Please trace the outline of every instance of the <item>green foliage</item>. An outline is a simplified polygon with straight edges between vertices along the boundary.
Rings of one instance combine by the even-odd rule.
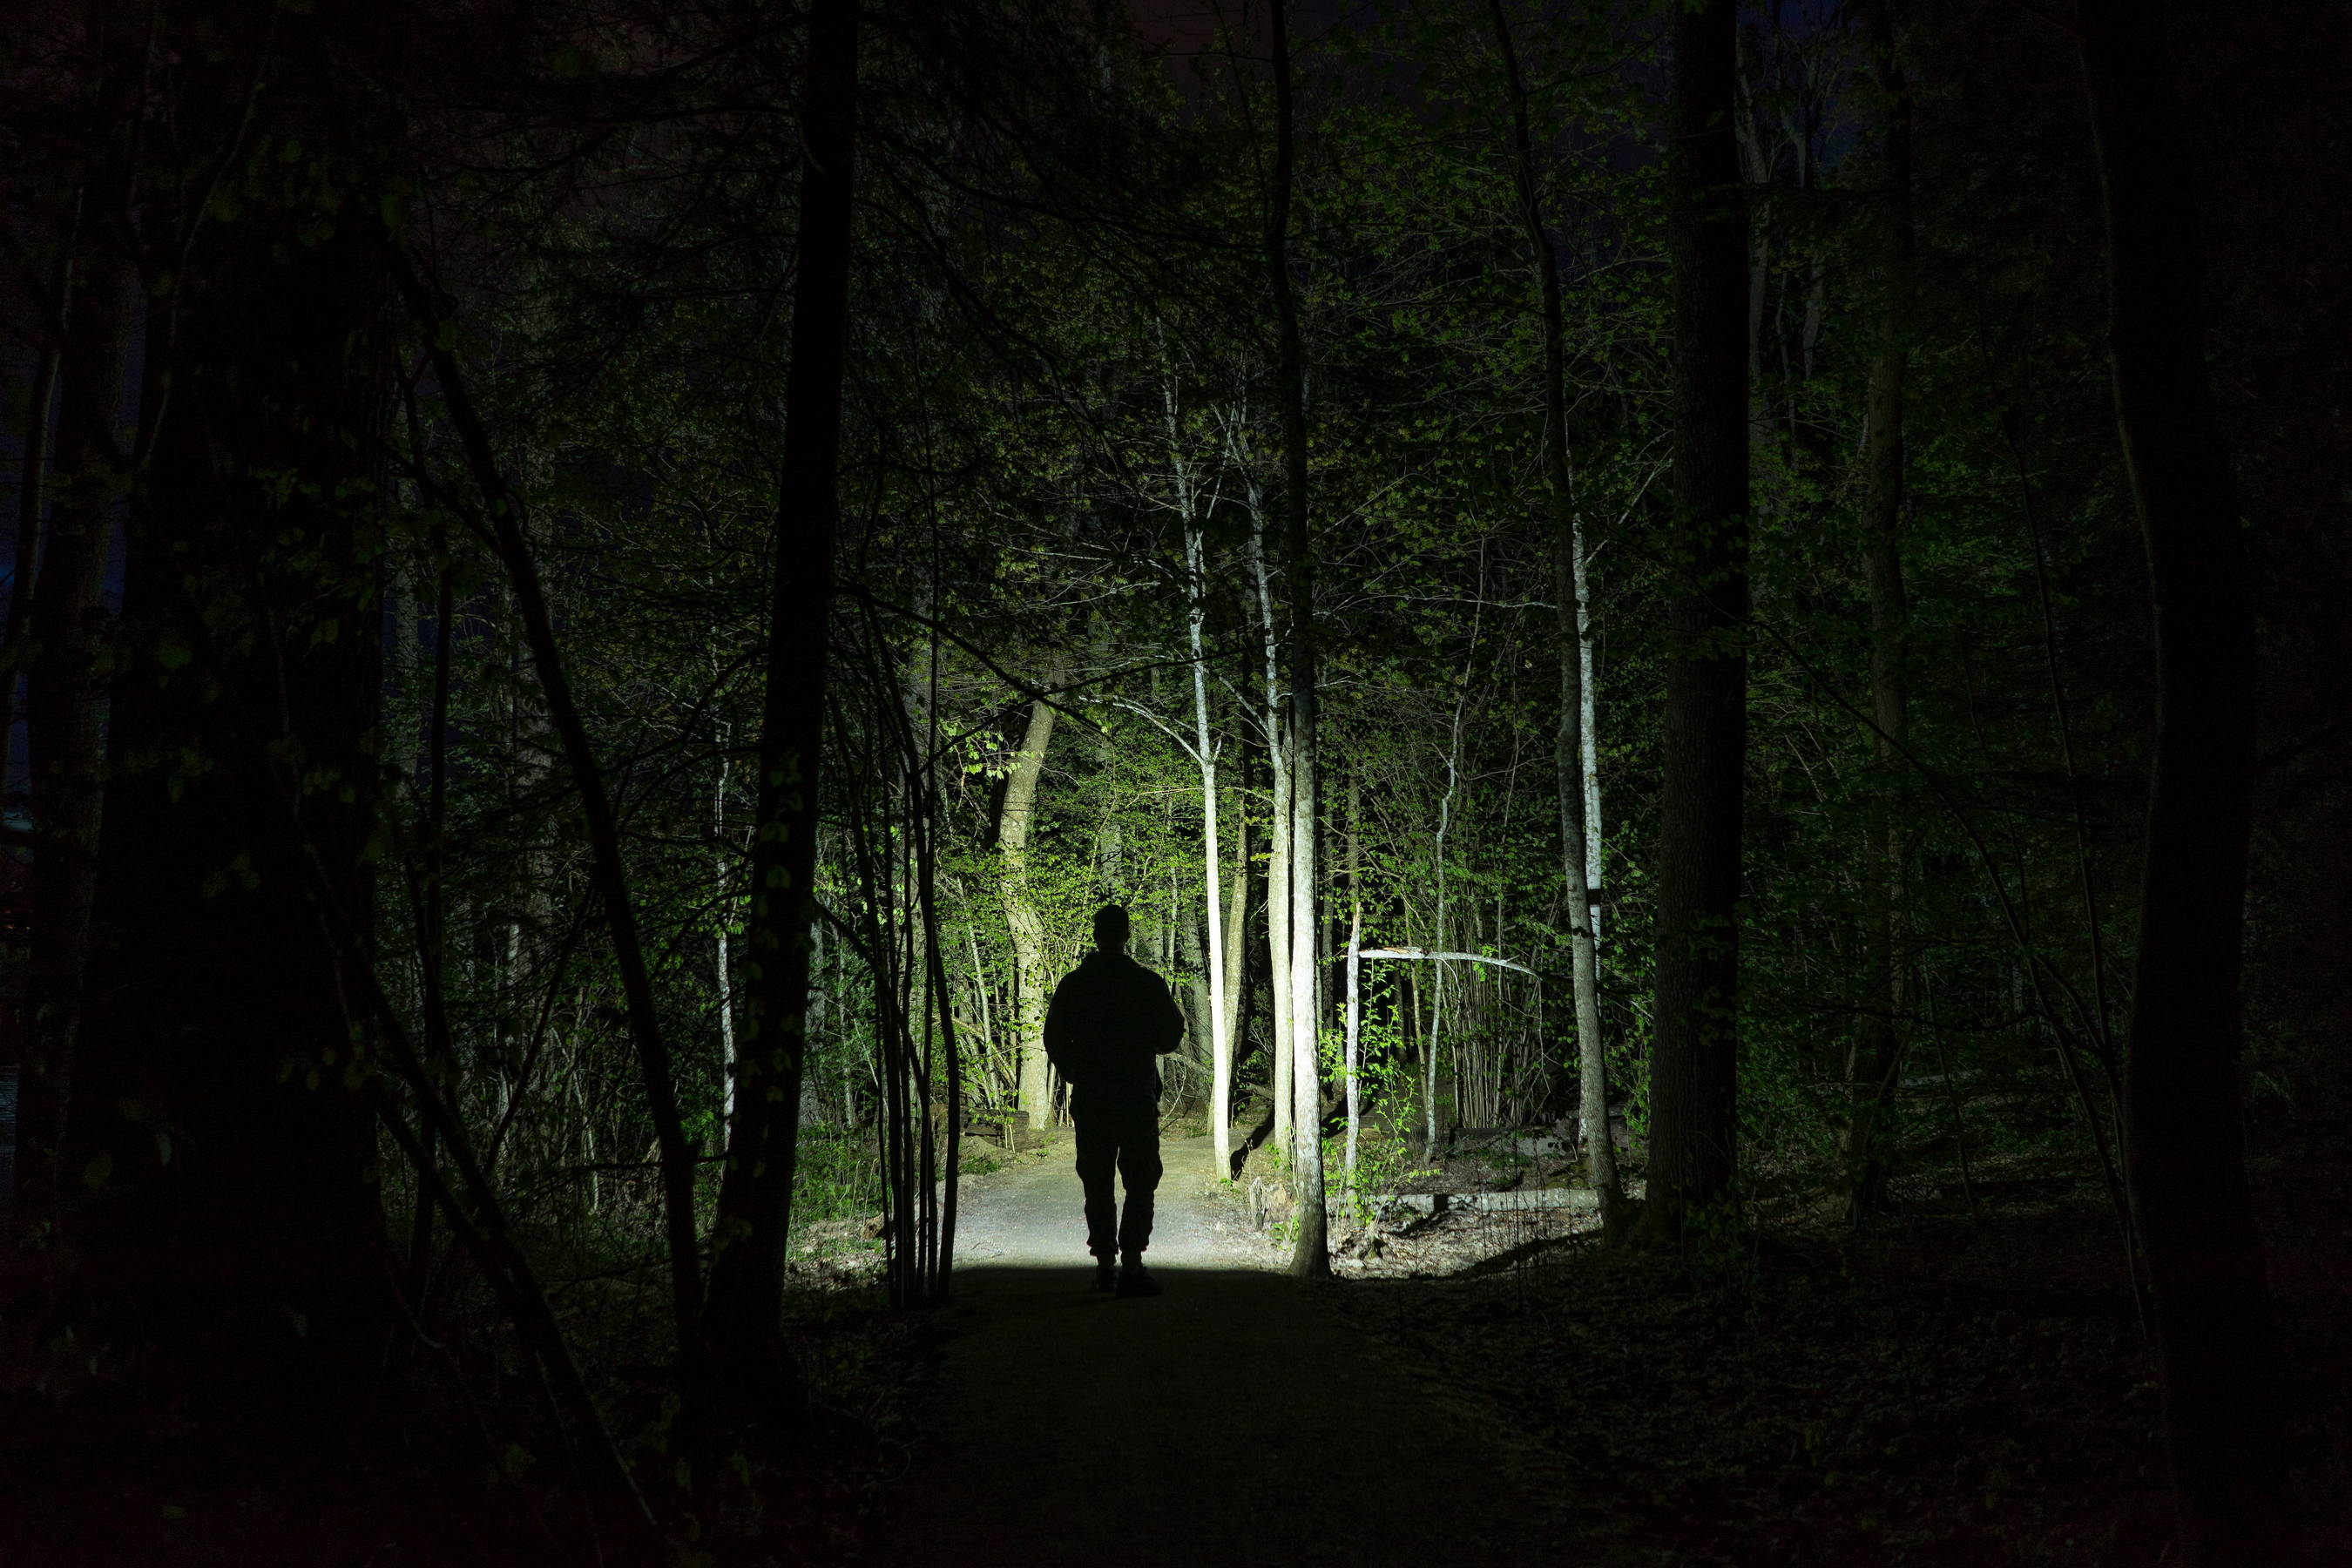
[[[846,1218],[860,1218],[877,1210],[882,1198],[870,1137],[828,1130],[804,1129],[800,1138],[796,1176],[794,1218],[797,1225]]]
[[[797,1212],[806,1223],[851,1220],[882,1205],[893,1016],[941,1053],[951,1023],[970,1150],[1020,1113],[1021,1058],[1043,991],[1084,952],[1088,912],[1108,899],[1136,913],[1135,946],[1189,1007],[1206,986],[1201,760],[1189,613],[1197,608],[1215,758],[1222,879],[1245,837],[1248,887],[1235,973],[1241,1090],[1265,1081],[1273,1008],[1265,907],[1271,805],[1266,642],[1286,640],[1283,566],[1267,531],[1281,500],[1261,271],[1265,85],[1243,71],[1184,90],[1157,68],[1120,65],[1080,131],[983,153],[895,100],[876,104],[858,254],[853,394]],[[1822,17],[1751,41],[1758,237],[1754,619],[1740,1032],[1745,1155],[1775,1181],[1837,1181],[1863,1019],[1897,1013],[1908,1053],[1893,1110],[1906,1143],[1950,1135],[1979,1145],[2084,1145],[2053,1047],[2052,1014],[2088,1049],[2115,1034],[2149,693],[2133,545],[2095,363],[2099,297],[2074,247],[2051,236],[2089,232],[2088,163],[2041,106],[1933,100],[1920,113],[1920,306],[1909,326],[1909,503],[1901,538],[1913,626],[1908,758],[1880,756],[1862,718],[1874,646],[1861,547],[1859,475],[1874,279],[1860,226],[1877,174],[1849,39]],[[1541,340],[1533,260],[1498,129],[1490,11],[1444,0],[1334,28],[1302,67],[1301,205],[1293,239],[1314,391],[1307,457],[1322,645],[1326,910],[1362,906],[1366,941],[1509,959],[1534,976],[1453,962],[1367,963],[1362,1091],[1380,1130],[1360,1150],[1360,1194],[1402,1179],[1433,1113],[1441,1125],[1553,1125],[1578,1095],[1553,743],[1559,719],[1560,614],[1538,448]],[[749,1049],[740,1001],[782,363],[775,281],[798,153],[788,127],[693,125],[614,181],[606,205],[533,207],[527,187],[464,181],[429,195],[512,268],[513,289],[454,331],[531,517],[569,672],[619,801],[634,894],[690,1133],[707,1155],[721,1138],[728,1029]],[[425,401],[383,552],[392,629],[383,758],[393,777],[381,931],[405,1003],[437,964],[452,1019],[439,1064],[471,1124],[509,1123],[499,1169],[509,1191],[613,1249],[642,1246],[651,1136],[565,777],[499,570],[446,499],[463,490],[443,424]],[[1567,338],[1573,506],[1586,533],[1601,838],[1602,1046],[1634,1166],[1647,1140],[1652,848],[1661,785],[1668,374],[1650,30],[1605,10],[1514,19],[1535,99],[1539,197],[1558,259]],[[1041,695],[1056,705],[1018,877],[1002,837],[1007,781]],[[1899,1005],[1873,963],[1871,843],[1899,822]],[[427,822],[425,715],[445,647],[452,668],[446,821]],[[1189,1115],[1207,1096],[1206,1028],[1169,1066],[1171,1094]],[[907,967],[927,868],[945,987]],[[905,1115],[946,1116],[943,1065],[907,1094]],[[440,951],[422,951],[425,892],[449,910]],[[1337,964],[1324,1023],[1325,1081],[1336,1084]],[[558,76],[608,68],[586,42],[554,58]],[[1024,973],[1015,935],[1034,919],[1041,951]],[[1973,45],[1927,31],[1921,61]],[[242,182],[296,176],[258,158]]]

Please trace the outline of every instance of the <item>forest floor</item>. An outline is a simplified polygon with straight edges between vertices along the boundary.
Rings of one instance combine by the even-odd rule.
[[[1305,1288],[1282,1274],[1287,1249],[1248,1224],[1241,1195],[1214,1183],[1205,1139],[1171,1141],[1151,1263],[1169,1289],[1159,1300],[1117,1300],[1088,1294],[1076,1184],[1065,1152],[966,1183],[955,1301],[932,1322],[922,1391],[908,1405],[908,1468],[832,1537],[843,1563],[976,1564],[1233,1560],[1635,1565],[2160,1564],[2171,1554],[2153,1372],[2098,1187],[2057,1167],[1979,1170],[1973,1208],[1931,1180],[1913,1182],[1896,1213],[1858,1239],[1827,1212],[1785,1206],[1759,1230],[1681,1258],[1610,1253],[1577,1222],[1540,1233],[1484,1215],[1411,1221],[1328,1283]],[[2290,1461],[2317,1562],[2352,1561],[2347,1463],[2352,1167],[2328,1136],[2258,1157],[2290,1366]]]
[[[417,1356],[350,1429],[198,1412],[200,1402],[91,1373],[72,1391],[51,1387],[58,1356],[11,1335],[0,1353],[0,1567],[664,1563],[675,1568],[878,1568],[1216,1562],[1543,1563],[1608,1568],[2074,1565],[2154,1568],[2170,1550],[2154,1379],[2100,1188],[2060,1160],[1979,1163],[1969,1195],[1931,1169],[1906,1177],[1896,1213],[1857,1238],[1817,1196],[1759,1205],[1758,1227],[1682,1257],[1605,1251],[1580,1216],[1411,1215],[1334,1237],[1343,1256],[1329,1282],[1294,1281],[1278,1233],[1250,1225],[1245,1187],[1216,1183],[1207,1139],[1170,1135],[1151,1263],[1167,1293],[1140,1300],[1094,1295],[1066,1132],[966,1176],[954,1296],[944,1309],[892,1312],[873,1282],[874,1242],[852,1221],[801,1258],[793,1339],[818,1414],[815,1428],[746,1434],[742,1451],[688,1464],[670,1443],[656,1288],[565,1310],[593,1363],[613,1368],[607,1407],[663,1529],[648,1532],[623,1500],[574,1491],[488,1316],[440,1359]],[[2352,1559],[2352,1125],[2274,1124],[2252,1160],[2283,1322],[2292,1492],[2310,1521],[2313,1565]]]
[[[873,1513],[855,1555],[867,1563],[966,1564],[1464,1562],[1549,1563],[1543,1481],[1527,1468],[1534,1452],[1408,1369],[1381,1367],[1384,1347],[1281,1273],[1286,1254],[1247,1227],[1235,1199],[1216,1185],[1208,1139],[1169,1141],[1150,1264],[1165,1294],[1124,1300],[1091,1293],[1077,1183],[1060,1148],[1042,1162],[967,1182],[954,1300],[940,1321],[937,1398],[910,1471]]]
[[[1785,1211],[1745,1235],[1679,1258],[1625,1255],[1580,1237],[1501,1268],[1474,1266],[1450,1276],[1355,1281],[1328,1295],[1331,1309],[1489,1408],[1496,1419],[1572,1467],[1562,1560],[1617,1564],[2134,1564],[2176,1562],[2158,1429],[2159,1393],[2124,1273],[2112,1213],[2094,1181],[2018,1170],[1979,1182],[1973,1208],[1958,1188],[1914,1180],[1899,1209],[1857,1237],[1824,1205]],[[2254,1162],[2290,1385],[2281,1393],[2289,1495],[2312,1564],[2352,1560],[2352,1163],[2335,1134],[2282,1139]]]

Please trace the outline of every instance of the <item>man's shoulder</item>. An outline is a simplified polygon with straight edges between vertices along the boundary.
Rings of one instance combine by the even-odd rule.
[[[1124,953],[1118,955],[1120,967],[1120,978],[1129,984],[1140,987],[1152,987],[1163,990],[1167,989],[1167,982],[1156,972]]]
[[[1056,994],[1066,992],[1075,994],[1099,994],[1117,990],[1124,979],[1116,963],[1105,963],[1106,955],[1097,952],[1088,953],[1063,977],[1056,986]]]
[[[1115,971],[1115,963],[1106,961],[1112,957],[1097,951],[1085,953],[1065,977],[1065,984],[1075,983],[1085,984],[1098,983]]]
[[[1124,953],[1105,953],[1098,951],[1087,955],[1063,980],[1062,985],[1108,997],[1164,996],[1170,994],[1168,984],[1159,973]]]

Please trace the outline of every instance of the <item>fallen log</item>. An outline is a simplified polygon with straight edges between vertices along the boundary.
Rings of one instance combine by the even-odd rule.
[[[1373,1194],[1371,1201],[1376,1211],[1405,1210],[1426,1215],[1468,1213],[1486,1214],[1549,1210],[1597,1211],[1599,1205],[1594,1190],[1585,1187],[1562,1187],[1475,1193],[1418,1193]]]

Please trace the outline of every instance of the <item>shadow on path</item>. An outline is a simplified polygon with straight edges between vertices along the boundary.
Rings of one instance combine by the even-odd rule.
[[[1561,1563],[1559,1549],[1539,1550],[1543,1519],[1510,1475],[1503,1441],[1474,1406],[1454,1405],[1323,1310],[1313,1289],[1268,1269],[1275,1254],[1219,1226],[1228,1201],[1207,1188],[1205,1152],[1177,1144],[1161,1200],[1163,1226],[1183,1244],[1150,1254],[1162,1297],[1122,1300],[1090,1292],[1075,1178],[1061,1163],[973,1182],[966,1190],[977,1234],[999,1237],[1005,1259],[957,1269],[955,1300],[943,1310],[943,1407],[925,1422],[932,1436],[875,1525],[877,1561],[940,1564]],[[1050,1267],[1033,1260],[1049,1233],[1069,1261]]]

